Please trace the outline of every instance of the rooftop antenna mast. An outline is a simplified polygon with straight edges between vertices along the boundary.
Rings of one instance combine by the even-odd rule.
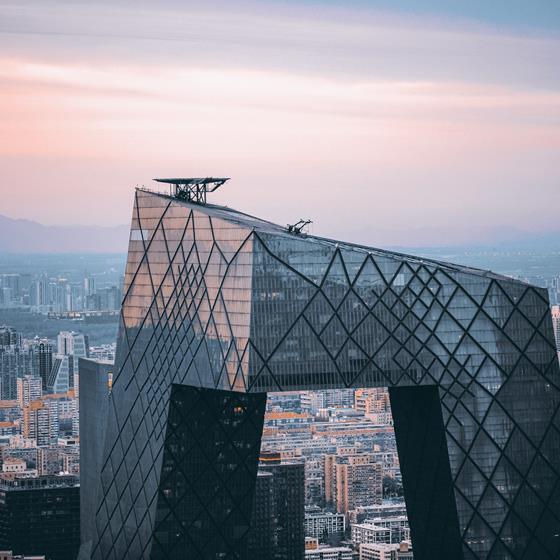
[[[170,185],[170,196],[174,196],[178,199],[199,204],[206,204],[207,200],[207,193],[215,191],[225,183],[230,178],[223,178],[207,177],[205,178],[155,178],[154,181]]]
[[[300,219],[297,223],[293,224],[288,224],[287,226],[289,234],[290,233],[301,234],[305,228],[309,225],[313,223],[312,220],[308,219]]]

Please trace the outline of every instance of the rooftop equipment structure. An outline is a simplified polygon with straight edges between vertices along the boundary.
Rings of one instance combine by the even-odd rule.
[[[178,199],[199,204],[206,204],[207,200],[207,193],[215,191],[226,182],[230,178],[221,178],[208,177],[204,178],[155,178],[154,181],[170,185],[170,195]]]
[[[301,218],[297,223],[293,224],[288,224],[287,226],[288,232],[298,234],[304,233],[304,231],[307,227],[308,226],[313,223],[311,219],[305,219]]]

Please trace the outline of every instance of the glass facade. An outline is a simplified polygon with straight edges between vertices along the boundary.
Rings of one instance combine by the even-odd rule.
[[[249,530],[266,400],[266,395],[204,389],[181,385],[173,385],[157,500],[155,525],[152,542],[151,558],[160,560],[194,558],[220,558],[231,560],[246,557]]]
[[[560,556],[560,378],[546,291],[491,273],[335,241],[287,232],[284,228],[223,207],[190,204],[138,189],[134,206],[114,383],[110,400],[95,526],[93,558],[161,558],[161,497],[169,460],[168,435],[174,424],[176,386],[263,395],[266,391],[379,386],[390,387],[412,533],[416,558],[515,559],[528,558],[551,559]],[[168,531],[168,543],[174,531],[186,536],[184,511]],[[441,516],[423,509],[444,507],[448,522],[442,539]],[[431,444],[416,447],[409,442],[420,434]],[[433,491],[413,491],[432,480]],[[435,464],[441,470],[435,485],[432,471]],[[254,448],[254,433],[243,444]],[[210,503],[214,499],[208,489],[202,497]],[[227,558],[244,558],[242,553],[232,552]],[[215,558],[201,553],[192,558]]]
[[[0,550],[5,551],[11,550],[13,554],[28,558],[39,556],[59,560],[76,560],[80,539],[80,495],[79,480],[75,475],[46,475],[28,478],[22,477],[9,478],[4,475],[0,480]]]

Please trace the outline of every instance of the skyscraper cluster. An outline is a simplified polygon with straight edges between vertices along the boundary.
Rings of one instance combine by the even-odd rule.
[[[42,379],[43,389],[46,389],[48,377],[52,369],[53,359],[53,346],[48,340],[37,337],[31,340],[25,340],[12,327],[0,326],[0,395],[3,400],[12,400],[16,398],[17,386],[17,379],[27,374],[31,374]]]
[[[29,340],[25,339],[11,327],[3,326],[0,330],[0,395],[3,400],[14,400],[17,396],[17,380],[26,375],[31,375],[41,379],[43,391],[54,393],[64,392],[74,387],[74,379],[78,372],[78,358],[89,356],[89,343],[87,335],[71,331],[63,331],[58,336],[57,345],[46,339],[36,338]]]
[[[27,309],[41,313],[62,313],[88,311],[117,310],[120,306],[122,296],[121,285],[105,285],[97,286],[95,276],[85,273],[81,279],[53,276],[43,272],[38,274],[18,273],[0,274],[0,308],[12,308]]]
[[[26,340],[14,328],[3,326],[0,330],[0,366],[2,399],[0,403],[0,550],[11,550],[15,556],[23,554],[45,554],[47,558],[75,560],[79,542],[79,475],[78,404],[77,399],[79,358],[89,354],[88,336],[72,331],[61,331],[56,342],[39,338]]]

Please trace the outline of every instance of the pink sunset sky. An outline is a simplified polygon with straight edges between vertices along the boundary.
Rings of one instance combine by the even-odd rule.
[[[52,224],[121,224],[129,222],[133,187],[161,176],[229,176],[233,179],[211,199],[281,223],[312,217],[315,233],[375,244],[375,231],[418,231],[427,227],[460,233],[506,227],[531,232],[560,231],[560,27],[496,21],[442,12],[414,13],[359,3],[233,2],[43,2],[0,2],[0,214]],[[409,238],[410,245],[425,240]]]

